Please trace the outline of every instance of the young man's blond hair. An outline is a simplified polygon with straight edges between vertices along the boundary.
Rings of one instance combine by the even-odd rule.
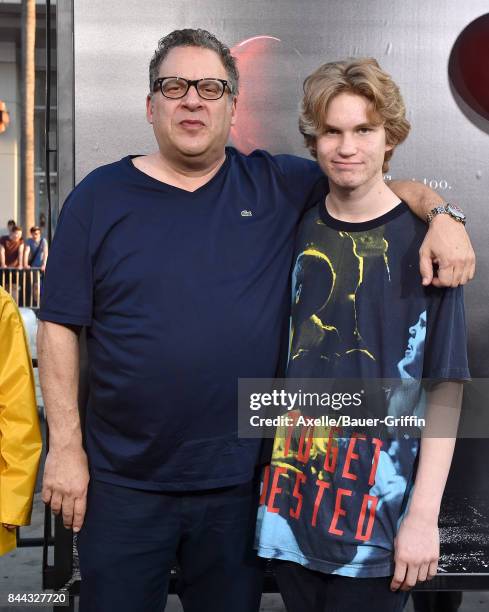
[[[405,140],[410,130],[410,125],[405,116],[406,109],[398,87],[387,72],[382,70],[374,58],[357,58],[323,64],[304,81],[304,93],[299,120],[299,130],[303,134],[306,146],[316,158],[316,139],[325,131],[325,119],[330,102],[336,96],[342,93],[350,93],[363,96],[370,101],[370,119],[373,124],[383,124],[386,132],[386,144],[396,146]],[[388,171],[388,163],[393,153],[393,149],[385,152],[382,172]]]

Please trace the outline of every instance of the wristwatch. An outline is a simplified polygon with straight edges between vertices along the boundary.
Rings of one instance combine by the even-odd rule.
[[[428,213],[427,218],[427,223],[430,223],[436,215],[441,214],[447,214],[457,221],[465,225],[466,221],[466,216],[461,208],[453,204],[446,203],[444,206],[438,206],[434,208]]]

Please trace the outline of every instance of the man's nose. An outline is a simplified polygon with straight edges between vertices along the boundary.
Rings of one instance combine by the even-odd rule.
[[[182,103],[186,106],[190,108],[194,108],[198,107],[202,104],[202,100],[198,94],[197,90],[195,85],[191,85],[188,90],[186,94],[182,100]]]
[[[347,134],[343,134],[340,139],[338,146],[338,154],[345,156],[350,156],[356,153],[356,145],[355,140],[353,135]]]

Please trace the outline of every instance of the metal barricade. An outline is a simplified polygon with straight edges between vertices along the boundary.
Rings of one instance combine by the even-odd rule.
[[[43,271],[39,268],[29,268],[25,269],[15,268],[0,268],[0,284],[13,298],[19,307],[24,307],[36,310],[40,308],[40,302],[43,278]]]

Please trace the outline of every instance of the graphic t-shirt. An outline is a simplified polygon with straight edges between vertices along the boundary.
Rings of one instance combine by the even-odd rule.
[[[348,223],[336,220],[329,215],[322,200],[306,214],[299,229],[293,263],[290,352],[287,373],[288,378],[331,378],[352,380],[395,379],[404,384],[378,390],[390,415],[422,414],[425,397],[420,379],[468,379],[466,333],[462,289],[422,288],[418,267],[418,251],[425,234],[425,226],[402,202],[382,217],[363,223]],[[294,561],[314,570],[348,576],[371,577],[392,575],[393,570],[393,543],[410,495],[415,474],[419,439],[405,435],[394,437],[380,427],[376,434],[338,427],[297,427],[277,430],[271,464],[264,472],[257,529],[257,547],[260,556]]]
[[[252,480],[261,441],[237,438],[238,377],[273,377],[277,367],[281,337],[289,312],[288,285],[297,223],[322,172],[314,162],[287,155],[273,157],[259,150],[248,157],[229,147],[224,164],[210,181],[192,193],[166,184],[138,170],[129,157],[91,172],[73,191],[63,207],[49,257],[39,319],[87,328],[90,391],[86,415],[86,442],[92,478],[111,483],[152,490],[196,490],[239,484]]]

